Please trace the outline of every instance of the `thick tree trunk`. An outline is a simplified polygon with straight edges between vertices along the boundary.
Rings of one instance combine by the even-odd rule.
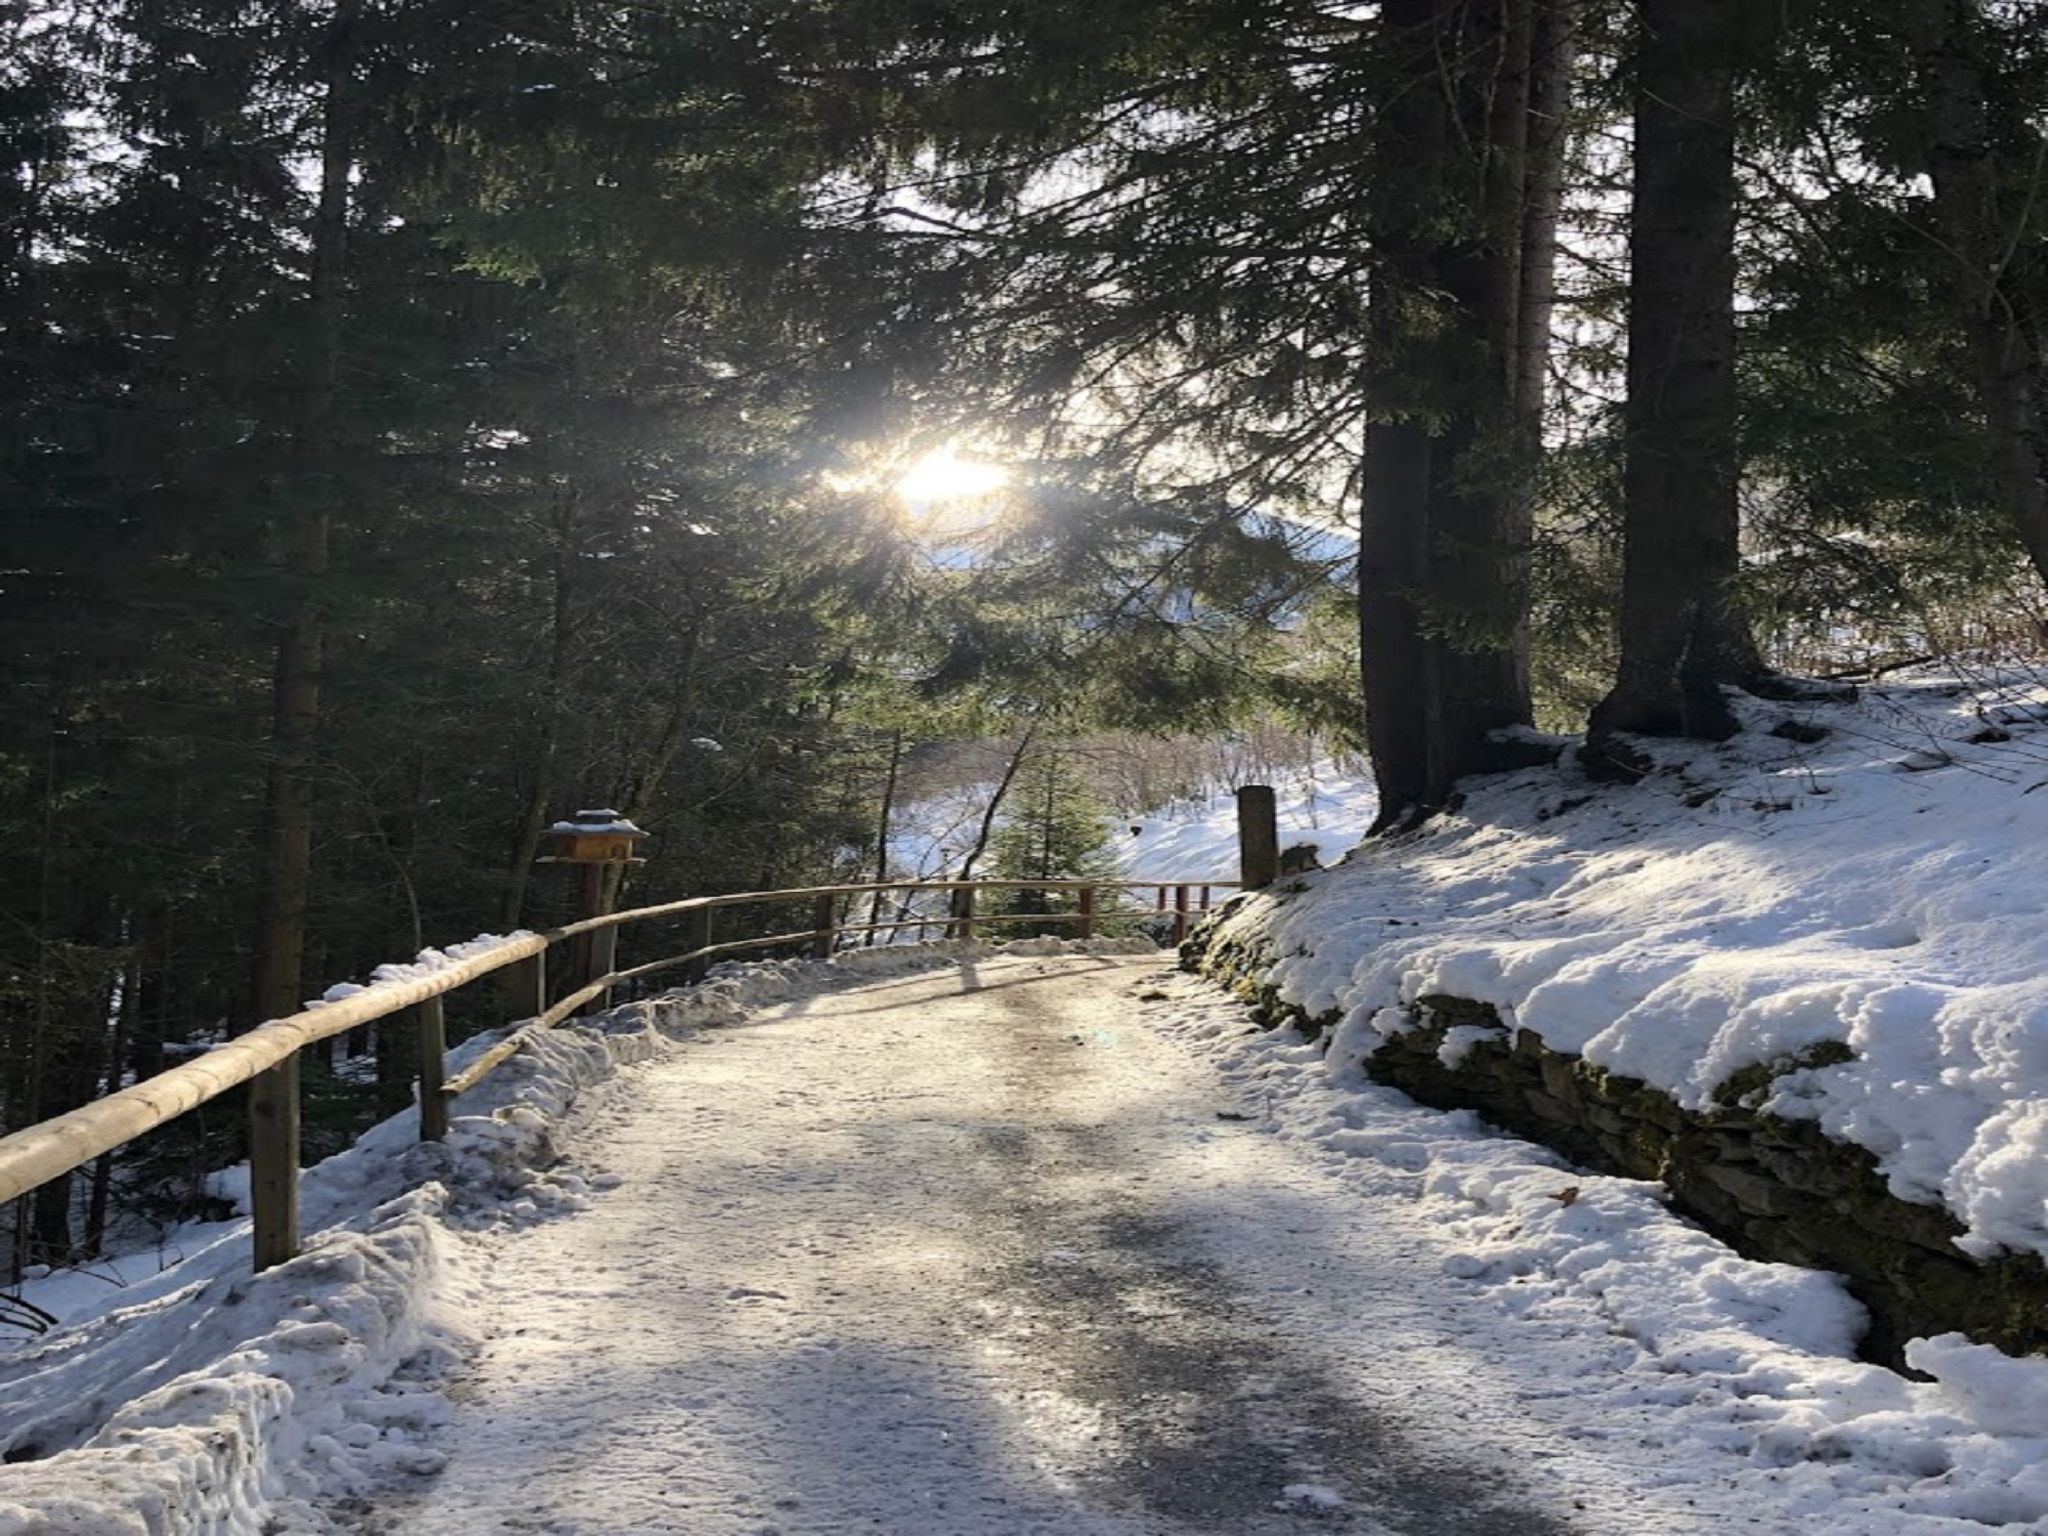
[[[1477,201],[1476,228],[1436,253],[1440,289],[1449,300],[1437,341],[1447,423],[1434,447],[1430,516],[1429,600],[1436,620],[1427,659],[1431,671],[1430,802],[1445,804],[1458,778],[1503,766],[1496,730],[1529,724],[1527,587],[1533,511],[1532,446],[1521,441],[1519,389],[1521,245],[1526,187],[1532,0],[1479,0],[1451,9],[1457,25],[1441,55],[1462,65],[1454,79],[1454,192]]]
[[[1925,114],[1929,172],[1934,185],[1936,214],[1954,301],[1969,332],[1976,361],[1977,386],[1990,437],[1995,485],[2005,514],[2043,580],[2048,582],[2048,367],[2040,318],[2014,268],[2039,234],[2009,226],[2017,219],[2032,218],[2041,227],[2039,188],[2032,189],[2024,209],[2009,218],[2000,198],[2001,169],[1991,121],[1985,22],[1979,0],[1921,0],[1915,41]]]
[[[1417,420],[1429,409],[1415,337],[1435,282],[1429,216],[1441,203],[1449,126],[1436,76],[1435,0],[1385,0],[1380,11],[1381,99],[1375,120],[1366,222],[1374,255],[1368,311],[1367,399],[1358,587],[1361,663],[1367,741],[1379,793],[1378,831],[1407,825],[1429,809],[1429,719],[1423,612],[1433,449],[1430,433]]]
[[[1382,7],[1383,96],[1375,127],[1368,222],[1376,258],[1369,329],[1370,369],[1360,576],[1360,634],[1369,745],[1382,795],[1378,830],[1402,827],[1446,804],[1459,777],[1508,765],[1512,755],[1495,733],[1529,723],[1527,621],[1533,451],[1520,415],[1523,252],[1534,0],[1392,0]]]
[[[1624,558],[1619,667],[1615,687],[1593,712],[1592,760],[1623,763],[1613,733],[1726,737],[1736,726],[1719,684],[1742,679],[1754,655],[1731,603],[1739,562],[1734,293],[1735,200],[1733,90],[1745,0],[1639,0],[1624,489]]]

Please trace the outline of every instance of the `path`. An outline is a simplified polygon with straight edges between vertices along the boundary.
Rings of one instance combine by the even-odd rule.
[[[981,1536],[1167,1536],[1315,1531],[1522,1536],[1708,1529],[1677,1511],[1574,1489],[1625,1486],[1527,1409],[1487,1331],[1501,1320],[1452,1317],[1436,1261],[1398,1233],[1377,1235],[1358,1199],[1234,1113],[1207,1069],[1141,1025],[1137,995],[1164,980],[1156,958],[1000,959],[810,998],[711,1033],[633,1075],[579,1140],[624,1180],[589,1211],[502,1238],[491,1278],[502,1330],[460,1383],[444,1474],[362,1528],[397,1533]]]

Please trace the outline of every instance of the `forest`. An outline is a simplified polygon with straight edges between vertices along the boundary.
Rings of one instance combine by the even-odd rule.
[[[0,1132],[45,1119],[421,946],[561,920],[572,893],[537,857],[546,826],[579,806],[611,806],[654,832],[633,902],[886,874],[891,803],[903,769],[942,743],[984,742],[999,765],[1105,730],[1203,738],[1288,729],[1370,756],[1387,837],[1456,807],[1465,777],[1564,756],[1609,780],[1645,771],[1632,737],[1726,737],[1732,693],[1811,699],[1912,659],[2038,656],[2048,576],[2048,32],[2039,0],[408,0],[0,2],[0,713]],[[19,1201],[4,1245],[10,1266],[90,1258],[117,1216],[168,1223],[236,1153],[240,1113],[224,1101],[129,1156]],[[369,1040],[370,1081],[314,1063],[307,1091],[342,1129],[407,1099],[401,1049]],[[931,463],[999,466],[971,496],[905,490]]]

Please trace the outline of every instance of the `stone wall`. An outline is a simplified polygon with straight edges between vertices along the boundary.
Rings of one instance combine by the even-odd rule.
[[[1721,1086],[1712,1110],[1688,1110],[1657,1089],[1548,1048],[1530,1031],[1509,1032],[1488,1004],[1435,996],[1418,1003],[1415,1029],[1389,1037],[1365,1063],[1368,1074],[1435,1108],[1471,1108],[1503,1128],[1552,1148],[1586,1168],[1664,1183],[1679,1210],[1747,1256],[1839,1271],[1872,1315],[1863,1353],[1897,1367],[1906,1339],[1954,1330],[2017,1354],[2048,1351],[2048,1271],[2034,1254],[1977,1262],[1952,1246],[1963,1227],[1942,1207],[1901,1200],[1889,1192],[1870,1152],[1825,1136],[1810,1122],[1783,1119],[1754,1109],[1773,1075],[1850,1059],[1847,1047],[1830,1041],[1796,1059],[1756,1064]],[[1210,929],[1190,940],[1182,962],[1234,988],[1269,1026],[1292,1022],[1315,1034],[1335,1020],[1309,1018],[1254,979],[1264,966],[1243,947],[1209,943]],[[1446,1064],[1439,1054],[1449,1028],[1461,1025],[1492,1029]]]

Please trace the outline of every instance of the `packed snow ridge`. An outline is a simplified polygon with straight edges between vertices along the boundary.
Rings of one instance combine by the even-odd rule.
[[[1968,1227],[1967,1252],[2048,1251],[2048,793],[2048,694],[2038,673],[1913,678],[1841,704],[1744,705],[1749,730],[1719,747],[1646,743],[1657,770],[1634,787],[1592,786],[1569,764],[1479,782],[1459,812],[1356,850],[1341,867],[1291,882],[1234,912],[1222,929],[1279,957],[1267,976],[1286,1001],[1339,1021],[1335,1051],[1357,1052],[1382,1035],[1414,1027],[1417,1000],[1440,994],[1493,1004],[1505,1024],[1699,1108],[1740,1068],[1789,1061],[1824,1040],[1846,1044],[1853,1059],[1775,1077],[1756,1106],[1872,1151],[1898,1197],[1946,1206]]]

